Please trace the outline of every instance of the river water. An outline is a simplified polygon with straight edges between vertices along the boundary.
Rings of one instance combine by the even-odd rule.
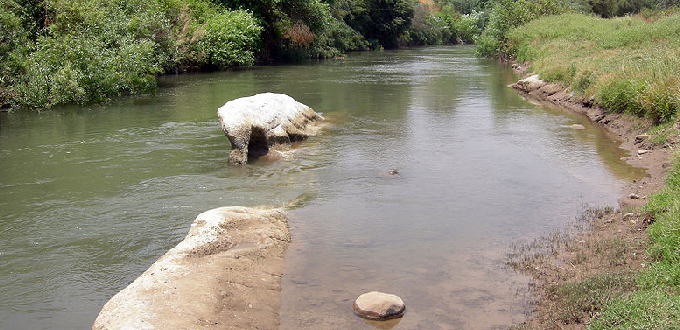
[[[282,282],[281,329],[388,329],[498,329],[522,321],[525,305],[520,290],[527,280],[503,267],[503,258],[511,243],[557,229],[576,215],[583,205],[614,204],[624,182],[643,175],[619,160],[624,154],[606,134],[580,117],[526,102],[505,85],[518,79],[507,66],[473,57],[473,47],[454,46],[352,54],[343,59],[302,65],[263,67],[219,73],[162,77],[157,95],[125,98],[106,105],[60,108],[40,113],[0,113],[0,329],[84,329],[90,327],[103,303],[137,277],[160,256],[183,239],[196,214],[225,205],[282,205],[298,197],[305,202],[291,213],[290,224],[293,237]],[[268,91],[288,94],[328,117],[321,134],[295,146],[281,157],[261,158],[244,167],[227,166],[229,143],[220,130],[215,112],[226,100]],[[405,318],[382,323],[365,322],[352,315],[351,304],[356,296],[371,289],[399,294],[408,305]],[[584,131],[567,128],[576,122],[585,125]],[[399,175],[386,174],[395,168]]]

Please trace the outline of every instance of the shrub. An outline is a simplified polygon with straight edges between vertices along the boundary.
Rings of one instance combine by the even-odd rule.
[[[17,3],[12,0],[0,0],[0,4],[3,9],[0,13],[0,107],[10,106],[13,102],[13,93],[11,89],[15,82],[18,76],[22,74],[25,64],[25,58],[29,50],[28,46],[28,33],[22,25],[21,14],[21,8]]]
[[[209,18],[203,26],[205,33],[200,40],[200,48],[205,53],[207,64],[219,68],[224,68],[236,65],[246,66],[253,65],[254,61],[254,51],[256,48],[262,28],[257,22],[253,15],[245,10],[229,11],[226,10]]]
[[[451,33],[447,24],[440,16],[432,16],[428,7],[420,3],[417,3],[414,8],[414,14],[409,28],[402,37],[402,43],[409,45],[424,45],[441,44],[449,41]]]

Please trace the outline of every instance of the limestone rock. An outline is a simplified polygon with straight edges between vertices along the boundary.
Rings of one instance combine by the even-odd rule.
[[[230,139],[232,150],[229,156],[229,163],[234,165],[247,163],[248,156],[259,157],[267,154],[271,146],[277,144],[286,144],[304,139],[315,134],[319,128],[312,124],[324,119],[307,106],[284,94],[264,93],[248,97],[244,97],[227,102],[218,109],[218,115],[224,134]]]
[[[533,75],[523,79],[519,80],[519,81],[512,85],[512,87],[526,92],[531,92],[536,90],[540,88],[545,85],[545,82],[540,79],[538,75]]]
[[[360,295],[356,300],[353,307],[355,313],[361,317],[376,320],[383,320],[392,318],[401,317],[405,311],[405,305],[401,298],[395,295],[374,291]]]
[[[244,207],[222,207],[199,214],[193,223],[185,239],[161,257],[147,270],[133,282],[109,300],[103,307],[93,325],[92,330],[147,329],[278,329],[278,311],[280,307],[280,279],[283,269],[283,255],[290,239],[286,217],[282,210]]]

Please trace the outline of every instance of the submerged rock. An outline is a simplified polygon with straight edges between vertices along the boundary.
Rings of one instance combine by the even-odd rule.
[[[402,299],[396,295],[383,293],[381,292],[374,291],[360,295],[353,305],[354,312],[361,317],[376,320],[384,320],[403,316],[405,309],[405,305]]]
[[[316,134],[318,128],[311,124],[323,120],[323,118],[307,106],[284,94],[263,93],[230,101],[218,109],[218,115],[224,134],[230,139],[232,150],[229,156],[229,163],[235,165],[247,163],[248,156],[259,157],[267,154],[271,146],[277,144],[287,144],[292,142],[299,141]]]
[[[572,124],[574,125],[570,125],[569,128],[576,130],[582,130],[586,128],[583,125],[579,124]]]
[[[290,239],[286,218],[282,210],[244,207],[222,207],[199,214],[185,239],[156,261],[153,265],[126,288],[118,293],[105,304],[91,328],[96,330],[113,329],[276,329],[278,325],[278,311],[280,307],[280,279],[283,268],[283,255]]]

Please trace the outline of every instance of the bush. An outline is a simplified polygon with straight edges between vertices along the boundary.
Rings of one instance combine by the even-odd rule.
[[[440,12],[435,15],[446,24],[449,36],[445,37],[444,43],[471,43],[478,39],[484,26],[484,14],[480,12],[473,12],[470,14],[461,14],[448,8],[445,8]]]
[[[129,1],[113,4],[96,1],[77,0],[73,1],[48,1],[44,4],[51,14],[45,19],[51,22],[44,35],[36,39],[36,49],[26,58],[24,74],[11,88],[18,104],[37,108],[66,103],[82,104],[93,101],[97,102],[119,95],[151,91],[155,86],[155,74],[162,72],[162,65],[167,59],[170,43],[166,31],[169,27],[167,20],[154,2]]]
[[[12,0],[0,0],[0,4],[3,9],[0,13],[0,107],[5,107],[10,106],[13,102],[14,94],[11,88],[15,83],[18,76],[22,75],[25,64],[25,58],[29,50],[28,45],[28,33],[22,25],[21,14],[21,8],[17,3]]]
[[[447,43],[451,34],[447,22],[438,16],[432,16],[429,9],[425,4],[417,3],[414,8],[414,14],[409,28],[401,38],[401,43],[408,45],[430,45]]]
[[[13,0],[0,0],[12,10],[0,13],[0,21],[2,25],[0,53],[3,71],[0,82],[0,98],[1,104],[37,108],[50,107],[58,104],[100,102],[122,95],[152,92],[156,86],[155,76],[178,67],[201,67],[222,68],[233,65],[252,65],[261,30],[252,14],[246,12],[221,10],[205,0],[128,0],[115,2],[107,0],[46,0],[43,4],[45,27],[37,33],[32,47],[26,47],[31,36],[28,28],[34,25],[33,13],[22,12]]]
[[[246,11],[242,10],[235,11],[224,11],[209,18],[203,26],[205,33],[200,40],[200,48],[205,54],[207,64],[220,69],[235,65],[246,66],[254,65],[254,51],[256,48],[262,28],[258,24],[253,15]]]
[[[495,0],[491,8],[488,23],[480,38],[475,42],[480,46],[477,49],[478,55],[488,57],[507,56],[506,48],[507,34],[510,29],[527,23],[539,17],[553,15],[565,12],[566,8],[555,0]]]
[[[394,48],[398,46],[400,36],[409,28],[414,12],[414,4],[409,0],[366,0],[365,4],[360,4],[358,10],[354,12],[347,22],[348,25],[360,33],[375,47],[378,45],[385,48]]]

